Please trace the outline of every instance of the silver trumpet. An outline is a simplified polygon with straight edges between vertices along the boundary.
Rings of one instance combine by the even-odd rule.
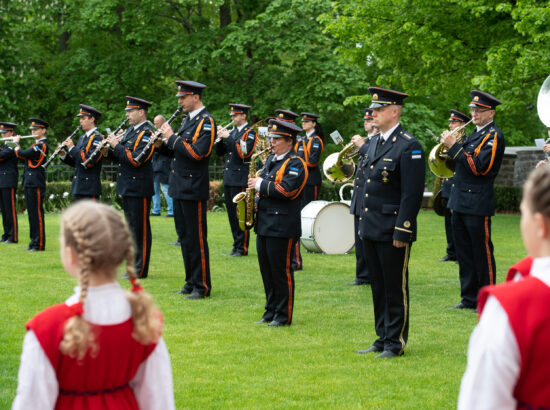
[[[232,121],[226,125],[222,127],[221,128],[221,129],[226,130],[230,132],[235,128],[235,125],[233,121]],[[214,142],[215,144],[221,141],[222,139],[221,137],[217,137]],[[232,128],[229,128],[230,127]]]

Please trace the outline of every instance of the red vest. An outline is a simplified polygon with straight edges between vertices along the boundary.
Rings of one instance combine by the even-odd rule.
[[[133,391],[128,384],[134,377],[140,364],[145,361],[157,344],[143,345],[132,338],[133,323],[131,318],[119,324],[102,326],[93,324],[92,329],[95,333],[95,342],[98,348],[96,354],[92,356],[89,350],[83,359],[79,361],[61,353],[59,346],[62,339],[65,324],[74,314],[65,303],[45,309],[26,324],[26,328],[33,331],[56,373],[59,386],[59,393],[55,409],[83,408],[90,409],[139,409]]]
[[[506,282],[500,285],[484,287],[480,292],[479,301],[479,310],[482,310],[489,295],[495,296],[507,314],[510,325],[517,342],[521,359],[519,376],[513,393],[519,408],[531,406],[530,408],[550,408],[550,356],[549,352],[550,344],[550,287],[540,280],[530,275],[517,282]]]
[[[518,272],[523,277],[529,275],[533,261],[533,259],[531,256],[527,256],[509,268],[508,273],[507,271],[506,281],[512,281]]]

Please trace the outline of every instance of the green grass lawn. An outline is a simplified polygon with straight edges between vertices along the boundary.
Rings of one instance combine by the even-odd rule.
[[[153,244],[149,278],[144,281],[145,289],[153,295],[165,318],[164,335],[171,357],[177,408],[455,408],[460,381],[465,367],[468,338],[476,322],[476,316],[469,311],[456,311],[446,309],[459,302],[458,264],[436,262],[445,252],[444,220],[430,211],[421,211],[419,218],[419,240],[413,245],[410,266],[410,327],[408,344],[403,357],[392,360],[376,360],[373,355],[357,355],[355,350],[369,347],[375,337],[370,286],[352,287],[344,284],[354,279],[355,255],[325,255],[304,253],[304,270],[296,273],[295,308],[292,327],[276,328],[252,324],[262,316],[265,299],[255,251],[255,236],[252,235],[250,256],[243,258],[232,258],[221,256],[231,250],[231,236],[226,213],[208,213],[210,257],[213,289],[211,298],[193,302],[175,293],[185,283],[180,248],[168,245],[176,239],[172,218],[152,218]],[[0,245],[0,409],[9,408],[14,397],[25,322],[44,307],[64,301],[72,292],[74,281],[61,267],[59,256],[59,214],[49,214],[46,218],[47,237],[46,252],[27,253],[28,225],[26,215],[20,215],[20,243],[16,245]],[[498,283],[504,279],[507,268],[525,255],[520,235],[518,215],[497,215],[493,220],[493,241],[495,248]]]

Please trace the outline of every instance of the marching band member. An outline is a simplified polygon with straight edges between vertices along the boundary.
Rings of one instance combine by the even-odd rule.
[[[246,190],[249,167],[249,162],[257,142],[257,136],[255,130],[248,125],[247,119],[250,106],[241,104],[229,104],[231,108],[231,115],[235,128],[230,132],[218,125],[218,137],[222,139],[215,146],[216,152],[218,156],[226,155],[223,177],[224,193],[224,197],[230,225],[233,237],[233,247],[231,251],[228,255],[237,257],[246,256],[248,252],[250,232],[246,230],[244,232],[240,229],[236,212],[237,206],[232,200],[235,195]],[[242,150],[241,142],[246,147]]]
[[[259,177],[248,178],[248,188],[255,189],[258,197],[258,212],[255,228],[258,259],[266,296],[265,312],[257,323],[267,323],[274,328],[292,324],[294,298],[294,270],[291,262],[292,250],[301,235],[300,203],[301,195],[307,181],[308,175],[307,164],[293,151],[297,133],[302,130],[291,122],[271,120],[272,151]]]
[[[408,337],[409,317],[408,265],[411,245],[416,239],[417,224],[416,219],[422,202],[425,177],[425,156],[421,145],[411,134],[404,130],[399,121],[402,111],[403,100],[409,95],[399,92],[370,86],[369,91],[372,96],[371,108],[375,126],[381,131],[369,144],[363,163],[365,181],[362,202],[362,209],[359,234],[363,241],[364,252],[367,262],[372,291],[376,333],[378,337],[370,348],[358,351],[359,354],[374,352],[379,352],[376,358],[392,358],[403,354]]]
[[[453,261],[457,260],[452,228],[451,218],[452,214],[451,210],[445,206],[444,216],[445,220],[445,228],[447,244],[445,256],[438,261],[440,262]],[[450,114],[449,123],[449,130],[452,131],[462,126],[470,121],[470,117],[456,110],[449,110]],[[451,192],[453,177],[449,178],[444,178],[441,185],[441,196],[446,206]]]
[[[3,224],[3,234],[1,237],[0,242],[7,244],[18,242],[18,225],[16,205],[16,193],[18,181],[18,170],[17,166],[18,160],[12,147],[5,143],[0,149],[0,209],[2,214]],[[1,138],[8,138],[13,136],[16,124],[9,122],[0,122],[0,132]]]
[[[147,155],[146,159],[138,163],[136,159],[145,148],[151,136],[152,132],[147,121],[147,114],[151,103],[139,98],[127,96],[125,112],[130,126],[119,141],[117,136],[112,134],[107,137],[108,144],[113,148],[112,154],[118,163],[116,193],[122,196],[124,214],[128,222],[129,227],[134,237],[136,248],[135,268],[136,274],[139,278],[146,278],[148,274],[152,239],[149,215],[150,215],[151,199],[154,191],[153,186],[153,175],[151,159],[153,148]]]
[[[97,155],[95,159],[83,167],[81,163],[85,162],[94,151],[96,147],[103,139],[97,128],[97,122],[102,113],[93,107],[80,104],[78,114],[80,125],[84,133],[79,137],[76,146],[69,137],[61,143],[68,151],[62,150],[59,155],[63,162],[75,168],[72,184],[71,192],[74,201],[85,199],[97,200],[101,194],[101,170],[102,154]]]
[[[44,208],[43,204],[45,196],[46,182],[46,171],[41,165],[45,162],[48,154],[47,135],[48,122],[38,118],[29,118],[31,134],[35,137],[35,141],[30,148],[22,151],[19,144],[20,140],[19,136],[15,137],[14,141],[17,145],[15,149],[16,156],[20,159],[25,161],[25,166],[23,179],[23,183],[25,194],[25,199],[29,222],[30,238],[31,240],[27,249],[29,252],[41,251],[45,251],[45,246],[46,236],[44,222]]]
[[[359,149],[360,156],[358,160],[353,187],[353,192],[350,207],[350,213],[354,215],[355,254],[356,260],[356,277],[354,281],[346,284],[351,285],[364,285],[370,283],[368,272],[368,268],[365,257],[361,239],[359,236],[359,224],[362,206],[361,206],[363,195],[363,188],[366,180],[364,176],[365,170],[363,165],[365,160],[365,155],[368,149],[369,143],[375,135],[377,130],[374,124],[374,119],[371,109],[366,108],[364,115],[364,128],[367,134],[366,138],[359,135],[354,135],[351,140]]]
[[[550,360],[547,354],[550,338],[550,167],[540,167],[532,172],[524,186],[523,198],[521,204],[521,232],[526,251],[535,259],[527,258],[515,266],[520,269],[519,278],[494,286],[483,287],[478,298],[479,322],[470,337],[467,367],[462,380],[458,402],[458,409],[537,409],[550,408],[550,379],[547,374],[550,367]]]
[[[173,165],[169,183],[169,193],[174,201],[174,211],[176,230],[181,237],[181,247],[185,270],[185,284],[178,294],[189,294],[188,299],[201,299],[211,295],[211,283],[207,234],[207,218],[206,209],[209,196],[209,160],[216,136],[216,122],[202,103],[202,92],[206,85],[192,81],[176,81],[178,102],[182,106],[184,111],[189,113],[176,134],[168,123],[164,123],[159,130],[163,133],[163,141],[158,142],[161,154],[173,156]]]
[[[495,196],[493,186],[504,156],[505,138],[494,122],[495,109],[501,102],[490,94],[472,89],[471,94],[470,112],[477,129],[460,143],[456,143],[456,136],[447,131],[442,134],[442,142],[448,149],[448,157],[455,162],[455,174],[447,207],[452,210],[452,226],[458,260],[461,291],[461,300],[453,309],[475,309],[479,291],[483,286],[496,283],[496,270],[491,237],[491,217],[495,211]]]
[[[321,173],[319,169],[319,163],[323,150],[323,141],[324,137],[322,127],[319,121],[319,115],[311,113],[302,112],[302,127],[306,134],[301,140],[297,142],[295,149],[296,153],[305,161],[308,168],[308,180],[302,196],[302,208],[310,202],[318,199],[322,181]]]

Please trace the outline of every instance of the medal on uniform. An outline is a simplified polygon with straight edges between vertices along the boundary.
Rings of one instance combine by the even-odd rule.
[[[387,183],[389,182],[388,178],[387,178],[389,174],[388,173],[385,168],[381,173],[383,178],[383,183]]]

